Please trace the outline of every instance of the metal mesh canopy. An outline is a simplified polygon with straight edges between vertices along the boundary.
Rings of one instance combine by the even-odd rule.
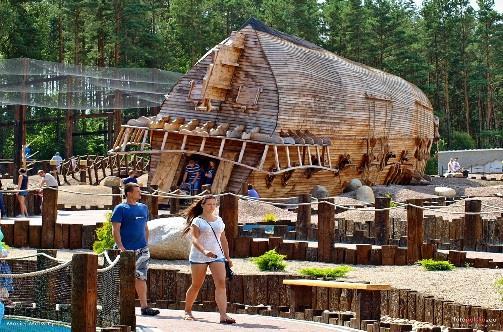
[[[119,109],[143,108],[159,106],[182,74],[178,73],[146,68],[119,68],[80,66],[22,58],[0,59],[0,105],[24,105],[50,108],[84,110]]]

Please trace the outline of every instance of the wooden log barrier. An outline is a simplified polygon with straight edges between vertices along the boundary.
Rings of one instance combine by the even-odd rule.
[[[395,245],[383,245],[381,249],[382,253],[382,265],[394,265],[395,263],[395,258],[398,247]]]
[[[72,302],[71,306],[72,324],[72,331],[81,332],[95,332],[97,319],[97,278],[98,258],[95,254],[75,253],[72,258],[72,275],[77,277],[72,278]]]
[[[70,224],[69,227],[69,249],[82,249],[82,233],[83,225],[81,224]]]
[[[331,262],[334,250],[335,232],[335,207],[327,202],[331,203],[335,202],[331,199],[326,202],[322,200],[318,206],[318,260],[322,262]]]
[[[153,194],[153,196],[151,196],[151,202],[150,211],[153,219],[157,219],[159,216],[159,197],[156,196],[160,194],[156,191],[158,190],[158,185],[151,185],[150,187]]]
[[[86,184],[87,172],[87,168],[88,164],[87,159],[84,159],[79,161],[79,166],[80,184],[82,185]]]
[[[423,243],[423,209],[420,207],[424,204],[422,199],[414,199],[407,202],[415,206],[408,205],[407,208],[407,263],[412,264],[421,259],[421,247]]]
[[[356,247],[356,264],[361,265],[368,265],[370,261],[371,249],[372,251],[372,245],[368,244],[357,244]]]
[[[42,216],[42,230],[41,247],[47,249],[54,248],[54,243],[55,227],[57,219],[57,209],[58,191],[51,188],[44,188],[43,191]]]
[[[231,194],[227,194],[220,197],[220,202],[219,215],[223,220],[225,224],[225,233],[227,241],[229,245],[229,253],[233,258],[235,251],[235,243],[238,236],[238,214],[239,216],[238,200],[239,200],[237,196]]]
[[[13,246],[19,248],[28,247],[29,245],[29,220],[23,220],[19,219],[14,221],[14,237]]]
[[[476,250],[477,246],[480,246],[482,237],[482,220],[480,214],[466,214],[465,218],[463,234],[464,238],[463,245],[463,250]],[[481,211],[481,201],[474,199],[467,199],[465,202],[465,212],[476,213]]]
[[[387,245],[390,238],[391,230],[390,220],[389,213],[389,209],[384,211],[375,211],[374,233],[376,240],[376,245]],[[376,197],[375,202],[375,208],[380,209],[389,208],[391,200],[389,197]]]
[[[311,226],[311,204],[307,204],[305,205],[300,205],[298,206],[296,226],[296,239],[301,240],[307,240],[308,230]],[[311,203],[311,194],[303,194],[298,197],[299,204],[303,203]]]
[[[112,189],[112,194],[115,196],[112,196],[112,209],[113,209],[119,204],[122,202],[121,189],[119,186],[113,186]]]
[[[136,330],[135,301],[135,265],[136,259],[134,251],[125,251],[120,254],[119,266],[120,284],[120,291],[119,308],[120,324],[130,326],[132,330]]]
[[[169,197],[170,214],[173,215],[175,215],[179,213],[180,209],[180,201],[179,199],[175,197],[171,197],[170,199]],[[172,186],[170,189],[170,191],[174,191],[179,188],[175,187],[177,186]]]
[[[29,247],[32,248],[40,248],[41,244],[42,225],[30,225],[29,228]]]

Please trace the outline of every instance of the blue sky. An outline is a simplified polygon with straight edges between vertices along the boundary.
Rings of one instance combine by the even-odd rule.
[[[498,12],[503,13],[503,0],[495,0],[495,7],[494,7]],[[476,4],[476,0],[470,0],[471,5],[476,9],[478,9],[478,7]],[[424,0],[414,0],[417,6],[420,7],[423,1]]]

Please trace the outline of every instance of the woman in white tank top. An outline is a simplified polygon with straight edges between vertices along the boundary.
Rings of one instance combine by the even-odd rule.
[[[232,262],[229,255],[228,244],[224,233],[225,225],[221,217],[214,215],[217,205],[216,197],[208,194],[186,210],[187,224],[184,234],[190,233],[192,239],[192,243],[189,258],[191,265],[192,283],[186,293],[185,313],[184,320],[194,320],[192,313],[192,307],[194,302],[205,279],[207,268],[209,266],[215,286],[215,300],[219,310],[220,316],[220,323],[225,324],[234,324],[235,320],[228,316],[226,312],[227,307],[226,288],[226,272],[224,262],[227,261],[232,268]]]

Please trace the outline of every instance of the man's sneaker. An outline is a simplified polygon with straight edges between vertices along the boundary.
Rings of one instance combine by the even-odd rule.
[[[151,307],[141,308],[141,314],[145,316],[155,316],[159,314],[160,312],[159,310],[150,308]]]

